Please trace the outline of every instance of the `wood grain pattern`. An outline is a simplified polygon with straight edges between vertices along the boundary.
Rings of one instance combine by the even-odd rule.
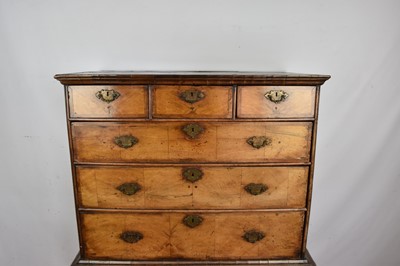
[[[220,213],[210,214],[196,213],[203,218],[203,222],[195,228],[189,228],[182,223],[183,218],[189,213],[184,212],[180,213],[153,213],[109,214],[105,213],[99,214],[82,214],[83,232],[83,237],[85,241],[85,250],[84,259],[117,259],[121,260],[132,259],[151,259],[174,258],[201,259],[263,259],[284,258],[293,259],[300,258],[300,251],[304,218],[304,212],[246,213]],[[127,231],[140,231],[143,235],[143,239],[136,243],[128,243],[120,239],[120,233]],[[251,230],[261,231],[266,235],[263,239],[255,243],[249,243],[243,239],[244,232]]]
[[[306,246],[314,164],[319,87],[331,76],[285,73],[249,72],[90,72],[55,75],[65,87],[67,117],[81,257],[73,264],[82,265],[126,264],[179,265],[197,264],[254,265],[315,265],[306,253]],[[200,90],[206,97],[200,101],[191,103],[185,102],[179,97],[181,92],[194,88]],[[182,170],[188,167],[199,167],[204,174],[201,179],[193,183],[183,179]],[[109,103],[97,99],[96,93],[103,89],[113,89],[120,93],[119,98]],[[274,103],[264,97],[269,90],[285,90],[289,96],[285,101]],[[182,220],[188,214],[202,215],[203,223],[193,229],[183,225]],[[266,236],[256,243],[248,243],[242,237],[247,230],[261,230]],[[140,231],[144,238],[134,244],[123,241],[120,236],[125,231]],[[142,188],[133,195],[126,195],[116,188],[128,183],[137,183]],[[244,187],[252,183],[263,184],[267,187],[260,195],[250,195]],[[254,146],[264,140],[265,147],[253,147],[247,142],[251,136]],[[181,129],[189,124],[198,124],[185,132]],[[190,138],[198,128],[201,134]]]
[[[185,180],[182,176],[182,171],[188,167],[90,167],[80,166],[76,168],[77,174],[79,199],[81,207],[104,208],[164,209],[174,208],[195,209],[206,209],[210,208],[219,209],[227,208],[232,209],[280,208],[304,208],[307,191],[308,167],[221,167],[197,166],[204,174],[202,178],[195,183]],[[119,185],[131,182],[136,182],[143,188],[134,195],[126,195],[116,189]],[[268,187],[267,191],[259,195],[251,195],[243,188],[250,183],[262,183]]]
[[[153,117],[156,118],[232,118],[232,86],[154,86],[153,91]],[[180,94],[188,90],[196,90],[202,92],[205,98],[193,103],[188,103],[180,98]]]
[[[308,118],[314,116],[315,100],[315,87],[307,86],[240,86],[238,89],[238,97],[237,116],[240,118],[300,118],[298,117]],[[287,99],[279,103],[275,103],[266,98],[265,94],[272,90],[282,90],[289,94]]]
[[[148,115],[148,97],[147,86],[71,86],[68,88],[69,96],[70,116],[74,118],[146,118]],[[96,92],[103,90],[101,89],[114,90],[121,94],[117,99],[109,103],[102,101],[96,97]]]
[[[72,130],[75,160],[79,162],[147,162],[162,161],[177,162],[182,161],[191,162],[308,162],[310,158],[310,147],[312,123],[308,122],[264,122],[256,123],[252,122],[224,123],[200,122],[199,124],[205,131],[193,140],[181,130],[187,123],[172,122],[168,123],[159,122],[137,123],[96,123],[74,122],[72,126]],[[124,149],[114,144],[114,138],[123,135],[133,135],[140,141],[131,148]],[[266,136],[271,139],[271,144],[259,149],[250,146],[246,141],[253,136]]]

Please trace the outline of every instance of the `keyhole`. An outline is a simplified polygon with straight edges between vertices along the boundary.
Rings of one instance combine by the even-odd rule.
[[[191,95],[192,98],[194,95],[194,93],[193,92],[190,93]]]
[[[278,97],[278,92],[275,92],[276,97]]]
[[[109,91],[106,91],[106,96],[109,96]]]
[[[191,131],[194,132],[196,130],[193,128],[191,128]]]
[[[195,219],[193,217],[191,220],[193,224],[195,220]]]

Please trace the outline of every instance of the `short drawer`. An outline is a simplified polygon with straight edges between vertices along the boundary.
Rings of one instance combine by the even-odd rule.
[[[281,208],[305,208],[308,174],[308,167],[218,167],[194,166],[172,167],[98,167],[78,166],[76,172],[80,206],[91,208],[121,208],[144,209],[164,209],[173,208],[196,209],[221,209],[225,208],[234,209]]]
[[[81,214],[84,251],[83,259],[102,259],[131,260],[168,259],[273,259],[277,258],[294,259],[300,258],[304,217],[304,212],[246,212],[194,213],[186,212],[160,213],[91,213]]]
[[[307,86],[240,86],[238,90],[237,117],[242,118],[310,118],[314,117],[316,87]]]
[[[148,118],[148,93],[147,86],[70,86],[68,89],[70,116],[72,118]]]
[[[102,123],[98,122],[74,122],[72,126],[72,133],[75,161],[80,162],[188,162],[308,162],[310,158],[310,151],[312,123],[308,122],[175,122]]]
[[[232,118],[232,86],[153,86],[153,117],[156,118]]]

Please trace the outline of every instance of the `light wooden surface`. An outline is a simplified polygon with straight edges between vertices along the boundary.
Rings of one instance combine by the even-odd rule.
[[[233,209],[282,208],[304,208],[307,191],[308,167],[214,167],[204,166],[198,167],[204,174],[202,178],[195,183],[185,180],[182,175],[182,171],[187,167],[92,167],[78,166],[77,173],[78,189],[81,207],[106,208],[162,209],[174,208],[195,209],[222,209],[226,208]],[[141,186],[141,190],[133,195],[125,195],[116,188],[122,184],[136,182]],[[243,187],[251,183],[262,183],[268,187],[267,191],[258,195],[249,194]]]
[[[77,122],[72,124],[72,132],[75,160],[79,162],[142,162],[159,161],[214,162],[308,162],[310,158],[310,150],[312,122],[240,122],[236,123],[208,122],[198,122],[204,128],[204,132],[192,140],[181,129],[189,123],[177,122],[166,123],[161,122],[127,123],[93,123]],[[139,139],[138,143],[129,149],[121,148],[114,143],[114,138],[122,135],[132,135]],[[265,136],[271,139],[271,144],[259,149],[254,148],[245,141],[252,136]]]
[[[182,223],[183,218],[190,213],[181,213],[155,213],[109,214],[105,213],[93,214],[82,214],[83,226],[83,235],[85,242],[85,258],[90,259],[106,258],[111,259],[148,259],[175,258],[208,259],[269,259],[286,257],[299,258],[301,253],[301,246],[304,212],[272,212],[242,213],[238,212],[230,213],[196,213],[204,219],[198,227],[190,228]],[[128,243],[120,239],[120,234],[125,231],[137,231],[143,233],[143,239],[136,243]],[[266,235],[261,241],[250,243],[243,239],[244,232],[253,230],[262,231]]]
[[[153,86],[153,117],[156,118],[232,118],[232,86]],[[203,93],[204,98],[194,103],[188,103],[180,98],[180,94],[188,90],[196,90]]]
[[[146,118],[148,115],[148,93],[147,86],[71,86],[68,90],[69,94],[70,116],[76,118],[85,118],[83,117],[92,118]],[[109,103],[103,101],[96,97],[96,92],[103,90],[101,89],[114,90],[121,94],[117,99]]]
[[[310,118],[314,116],[315,96],[316,88],[309,86],[239,86],[238,91],[237,116],[241,118]],[[275,90],[283,90],[289,95],[284,101],[277,103],[272,102],[265,96],[268,92]]]
[[[263,263],[312,265],[305,252],[314,163],[317,112],[319,88],[330,76],[280,73],[222,72],[89,72],[85,73],[55,75],[66,87],[67,115],[80,245],[80,263],[97,265],[126,263],[133,264],[171,264],[175,261],[188,266],[192,263],[250,265]],[[193,183],[183,179],[182,170],[188,167],[200,168],[204,175],[201,179]],[[120,93],[119,98],[109,103],[98,100],[95,93],[102,89],[113,89]],[[194,103],[182,101],[181,93],[187,90],[198,90],[206,97]],[[270,90],[284,90],[289,96],[279,104],[271,101],[264,96]],[[127,243],[119,237],[126,231],[140,231],[144,236],[138,243]],[[187,214],[200,215],[204,221],[198,226],[191,229],[181,222]],[[261,195],[251,195],[243,188],[250,183],[262,183],[268,187]],[[262,231],[266,237],[255,243],[245,242],[243,235],[250,230]],[[115,141],[117,137],[130,135],[139,141],[130,148],[119,147]],[[126,195],[117,189],[121,184],[136,183],[142,188],[134,195]],[[248,143],[251,137],[266,137],[268,145],[257,149]],[[193,124],[203,129],[199,135],[191,137],[181,129],[189,124]]]

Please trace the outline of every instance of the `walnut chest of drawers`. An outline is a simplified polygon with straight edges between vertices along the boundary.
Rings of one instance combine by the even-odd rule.
[[[278,265],[315,265],[306,249],[306,242],[310,209],[320,87],[330,76],[280,73],[223,72],[85,72],[72,74],[62,74],[54,76],[65,86],[66,106],[80,251],[72,265],[128,265],[132,264],[209,265],[255,265],[259,264]]]

